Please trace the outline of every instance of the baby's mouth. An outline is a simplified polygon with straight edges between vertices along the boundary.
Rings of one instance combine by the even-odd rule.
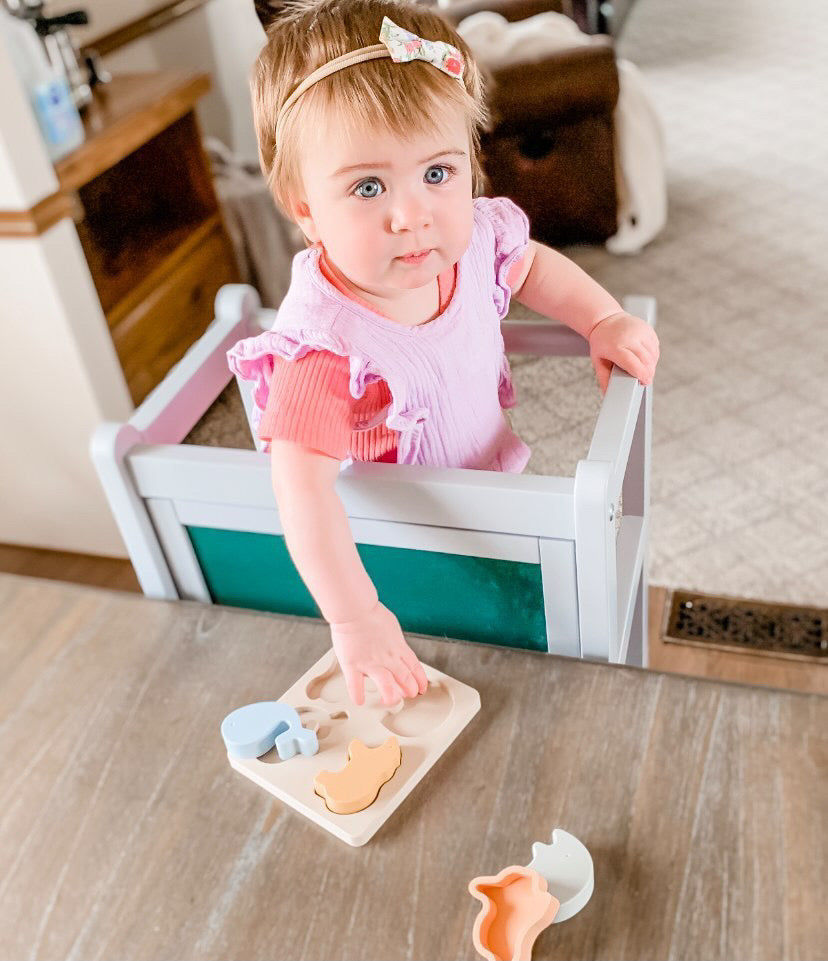
[[[432,248],[428,248],[423,250],[417,251],[395,258],[405,263],[418,263],[423,261],[432,252]]]

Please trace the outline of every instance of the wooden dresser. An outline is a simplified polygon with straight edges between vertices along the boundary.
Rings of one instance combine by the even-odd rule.
[[[209,75],[190,71],[166,71],[154,73],[115,76],[111,83],[97,88],[94,101],[84,112],[86,142],[55,165],[61,192],[73,201],[75,224],[133,403],[138,404],[204,331],[213,318],[213,301],[219,286],[238,279],[232,247],[222,221],[194,108],[198,99],[210,89]]]

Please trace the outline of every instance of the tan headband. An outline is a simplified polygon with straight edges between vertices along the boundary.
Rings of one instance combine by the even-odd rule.
[[[277,117],[276,128],[277,132],[287,112],[307,90],[321,80],[340,70],[370,60],[387,57],[399,63],[421,60],[431,64],[458,81],[465,87],[462,74],[465,66],[464,57],[457,48],[443,41],[432,41],[424,39],[400,27],[388,18],[384,17],[380,33],[380,43],[358,49],[342,55],[322,65],[304,79],[283,104]]]
[[[291,94],[281,107],[277,120],[277,128],[278,130],[283,118],[292,105],[312,86],[323,79],[340,70],[353,65],[370,60],[391,56],[387,48],[382,44],[375,44],[340,56],[324,64],[305,78]]]

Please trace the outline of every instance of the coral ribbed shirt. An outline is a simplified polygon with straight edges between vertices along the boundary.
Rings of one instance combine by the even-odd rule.
[[[366,429],[356,429],[358,425],[369,423],[391,402],[391,393],[385,381],[368,384],[362,397],[356,400],[350,393],[350,359],[324,350],[315,350],[292,362],[275,356],[267,403],[258,430],[260,440],[287,440],[315,449],[341,461],[350,455],[354,460],[397,462],[397,432],[382,424]],[[439,311],[444,311],[453,296],[457,265],[438,275]],[[323,253],[319,261],[320,269],[327,280],[346,296],[371,310],[379,312],[376,306],[366,302],[345,286],[327,264]],[[508,276],[510,283],[521,274],[522,258],[513,265]]]

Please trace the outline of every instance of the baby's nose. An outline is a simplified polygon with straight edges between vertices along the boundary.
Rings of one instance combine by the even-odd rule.
[[[429,207],[413,198],[401,200],[395,205],[391,215],[391,231],[398,232],[408,230],[421,230],[431,225],[433,217]]]

